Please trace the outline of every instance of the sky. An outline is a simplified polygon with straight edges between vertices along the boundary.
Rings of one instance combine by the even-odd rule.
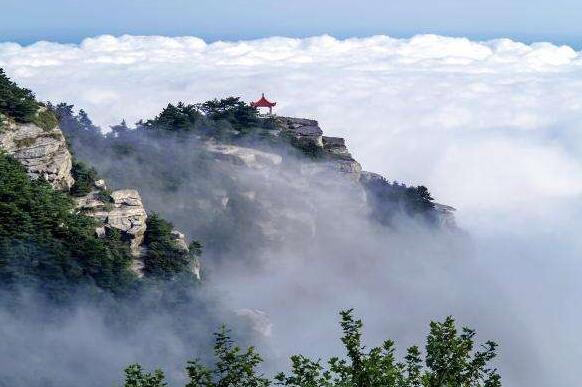
[[[578,22],[582,4],[575,0],[491,0],[487,1],[437,0],[411,0],[406,2],[389,0],[363,0],[356,3],[350,0],[253,0],[109,0],[93,1],[71,0],[2,0],[0,16],[0,40],[27,44],[39,40],[79,43],[85,37],[106,34],[120,35],[127,34],[140,35],[197,36],[207,41],[251,39],[272,36],[302,37],[329,34],[339,38],[385,34],[397,37],[409,37],[416,34],[429,33],[484,39],[506,37],[528,42],[543,40],[579,46],[582,38],[582,25]]]

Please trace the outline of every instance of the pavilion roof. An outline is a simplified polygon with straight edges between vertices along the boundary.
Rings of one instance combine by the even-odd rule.
[[[254,107],[274,107],[276,104],[276,102],[271,102],[265,98],[264,94],[262,94],[262,96],[259,100],[255,102],[251,102],[251,106]]]

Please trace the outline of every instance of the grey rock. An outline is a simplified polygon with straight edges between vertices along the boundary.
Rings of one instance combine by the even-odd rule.
[[[190,252],[189,246],[183,233],[177,230],[172,230],[171,235],[177,246],[184,251]],[[192,254],[192,262],[190,270],[195,277],[199,280],[201,279],[201,265],[199,257]]]
[[[31,123],[24,124],[5,119],[4,125],[0,133],[0,147],[23,164],[32,178],[44,177],[55,189],[68,191],[75,182],[71,174],[72,158],[61,130],[57,127],[48,131],[41,128]]]
[[[106,183],[104,179],[99,179],[94,182],[94,185],[97,189],[102,190],[107,190],[107,187]]]
[[[233,164],[255,169],[262,169],[281,164],[282,160],[281,156],[276,154],[262,151],[256,149],[243,147],[232,145],[208,143],[205,148],[216,156],[219,159],[229,162]]]
[[[456,210],[455,208],[450,206],[438,203],[434,203],[434,209],[437,215],[438,221],[439,221],[439,225],[443,228],[454,230],[458,229],[455,219],[454,213]]]
[[[287,117],[277,117],[276,122],[283,135],[289,137],[294,145],[303,149],[307,149],[311,147],[322,148],[323,144],[322,138],[323,132],[319,126],[317,121],[308,119]]]
[[[329,154],[331,154],[341,158],[352,159],[352,157],[347,148],[345,144],[345,139],[338,137],[332,137],[322,136],[323,149]]]
[[[117,229],[122,232],[122,237],[129,242],[132,255],[136,257],[140,256],[140,246],[143,242],[146,226],[147,215],[140,196],[137,190],[127,189],[115,191],[111,193],[111,202],[107,202],[98,191],[91,192],[89,195],[77,199],[76,204],[77,208],[85,214],[95,218],[102,222],[100,227]]]

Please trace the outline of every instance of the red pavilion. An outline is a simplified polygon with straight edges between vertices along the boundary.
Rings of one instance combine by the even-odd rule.
[[[272,114],[272,109],[276,104],[276,102],[271,102],[265,98],[264,92],[261,97],[258,101],[249,103],[251,106],[257,108],[268,108],[269,110],[269,114]]]

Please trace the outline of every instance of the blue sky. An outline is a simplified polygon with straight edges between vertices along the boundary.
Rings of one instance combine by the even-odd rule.
[[[0,40],[27,44],[39,40],[66,42],[78,42],[84,37],[102,34],[193,35],[201,37],[208,41],[246,39],[277,35],[297,37],[327,34],[342,38],[350,36],[365,36],[375,34],[387,34],[397,37],[405,37],[420,33],[436,33],[446,35],[465,36],[475,39],[506,37],[528,42],[542,40],[570,44],[578,48],[582,39],[582,25],[579,21],[582,14],[582,2],[575,0],[492,0],[488,1],[470,0],[362,0],[358,1],[338,0],[103,0],[96,1],[75,0],[0,0]]]

